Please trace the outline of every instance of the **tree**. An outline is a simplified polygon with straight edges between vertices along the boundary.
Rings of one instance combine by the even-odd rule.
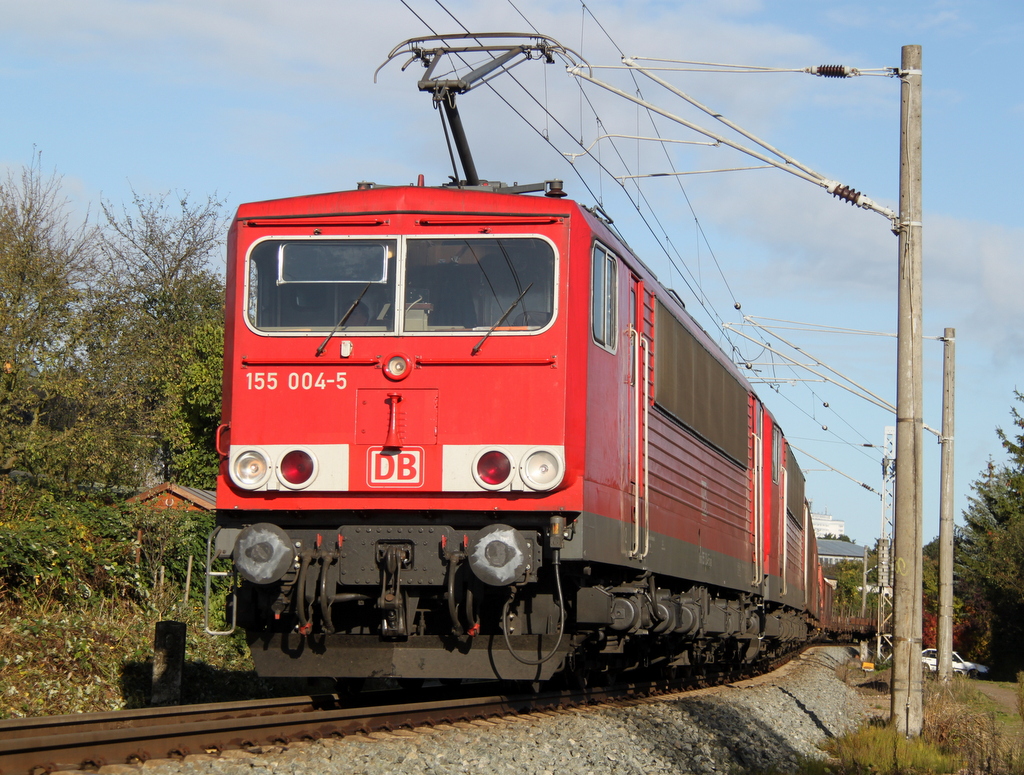
[[[133,191],[132,206],[118,210],[105,201],[102,206],[106,222],[100,245],[106,264],[104,288],[95,301],[105,312],[107,321],[102,338],[102,349],[107,356],[101,364],[100,380],[118,391],[136,419],[138,431],[150,439],[150,460],[157,477],[176,480],[183,475],[191,484],[209,480],[208,469],[216,464],[208,416],[198,419],[196,400],[207,406],[199,412],[209,414],[209,406],[216,405],[219,414],[219,360],[215,386],[198,372],[210,371],[210,359],[222,345],[211,340],[222,337],[223,280],[212,264],[213,256],[220,252],[226,228],[221,201],[212,196],[197,205],[185,193],[171,205],[166,194],[149,200]],[[194,370],[192,356],[207,360]]]
[[[72,225],[60,177],[41,175],[38,153],[31,165],[0,182],[0,476],[19,469],[46,486],[131,487],[159,478],[186,477],[190,483],[207,482],[217,463],[212,443],[219,398],[219,340],[223,313],[223,280],[211,261],[227,228],[215,197],[194,205],[186,194],[169,203],[167,194],[150,200],[133,192],[133,204],[119,211],[104,202],[105,226]]]
[[[219,457],[215,448],[215,438],[221,414],[223,346],[224,327],[221,322],[206,322],[196,329],[188,339],[179,357],[179,377],[168,384],[168,398],[172,408],[171,427],[168,436],[171,452],[179,482],[184,485],[211,488],[215,486],[219,463]]]
[[[90,327],[88,298],[97,265],[97,231],[86,223],[72,225],[68,202],[62,195],[59,175],[43,176],[38,153],[30,165],[0,181],[0,474],[17,469],[42,478],[66,482],[106,479],[108,467],[102,455],[78,454],[79,436],[95,417],[96,408],[88,396],[86,345]]]
[[[962,577],[962,574],[955,574],[953,591],[952,634],[953,648],[968,659],[984,662],[989,660],[988,646],[989,612],[987,604],[977,585]],[[937,647],[939,604],[939,563],[940,545],[937,537],[923,547],[923,646],[928,649]],[[960,550],[954,545],[954,553]]]
[[[1024,653],[1020,646],[1024,639],[1024,418],[1015,407],[1010,409],[1013,422],[1019,432],[1014,437],[997,428],[997,434],[1009,460],[1001,466],[990,460],[986,472],[971,485],[974,492],[963,515],[965,524],[959,534],[957,574],[962,584],[978,587],[990,610],[990,651],[994,669],[1011,677],[1024,666]],[[1015,391],[1016,401],[1024,401],[1024,395]]]
[[[833,598],[833,606],[834,612],[844,615],[859,615],[861,604],[861,592],[863,577],[863,562],[859,560],[842,560],[830,565],[827,570],[827,575],[836,581],[836,588]]]
[[[820,537],[824,540],[835,540],[850,543],[857,543],[853,539],[848,536],[844,534],[840,535],[830,533]]]

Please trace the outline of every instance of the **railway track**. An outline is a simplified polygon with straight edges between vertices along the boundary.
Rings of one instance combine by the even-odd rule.
[[[671,682],[663,680],[638,681],[609,687],[554,691],[518,695],[454,696],[449,692],[423,693],[429,698],[415,703],[375,704],[373,695],[355,698],[333,695],[142,709],[0,721],[0,775],[39,775],[60,770],[94,769],[109,764],[139,763],[152,759],[182,758],[196,753],[218,753],[233,749],[246,750],[307,740],[481,720],[611,702],[638,700],[700,688],[692,679]],[[716,683],[727,683],[753,675],[749,670],[718,675]],[[799,652],[768,664],[761,672],[770,672]]]

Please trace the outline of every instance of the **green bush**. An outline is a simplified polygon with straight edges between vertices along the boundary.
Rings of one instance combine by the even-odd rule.
[[[0,531],[5,539],[0,542],[0,588],[18,595],[35,592],[61,599],[91,596],[96,593],[111,595],[134,595],[139,589],[138,568],[135,564],[132,543],[124,539],[130,535],[129,519],[123,511],[111,505],[84,498],[59,498],[51,491],[38,489],[3,478],[0,482]]]
[[[0,476],[0,718],[138,707],[148,703],[154,625],[168,617],[188,624],[188,640],[183,702],[220,701],[300,693],[304,684],[258,679],[254,674],[243,631],[230,638],[214,638],[205,634],[202,590],[207,537],[214,524],[212,513],[157,509],[109,497],[66,490],[49,490]],[[221,628],[229,581],[218,579],[211,604],[214,626]],[[184,597],[190,556],[193,561],[190,595]]]
[[[145,506],[89,495],[51,491],[0,477],[0,586],[0,595],[51,597],[59,601],[98,596],[125,598],[140,601],[148,598],[162,579],[183,586],[190,555],[199,569],[205,556],[205,540],[213,526],[213,515],[203,512],[157,511]]]

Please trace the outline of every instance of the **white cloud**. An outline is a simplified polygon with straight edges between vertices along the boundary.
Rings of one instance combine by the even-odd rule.
[[[715,186],[699,204],[704,215],[718,231],[738,233],[755,252],[750,259],[743,259],[742,284],[762,299],[776,295],[817,299],[894,301],[896,292],[897,240],[881,216],[849,207],[798,179],[788,180],[779,172],[767,172],[771,182],[742,184],[734,177]],[[923,270],[926,320],[936,324],[932,327],[961,326],[986,332],[987,346],[1003,355],[1024,356],[1024,315],[1021,311],[1020,290],[1024,285],[1024,229],[968,220],[954,216],[930,213],[926,206],[923,233]]]

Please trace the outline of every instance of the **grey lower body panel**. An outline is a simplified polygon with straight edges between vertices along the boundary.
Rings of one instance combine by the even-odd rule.
[[[563,638],[556,652],[541,665],[525,665],[508,652],[503,636],[485,635],[463,640],[451,637],[417,636],[405,640],[387,641],[376,635],[301,635],[297,632],[281,633],[255,632],[247,637],[257,672],[262,676],[285,677],[303,677],[307,676],[377,678],[395,677],[412,678],[452,678],[519,680],[547,680],[559,668],[569,648],[569,637]],[[517,654],[526,659],[535,661],[549,654],[558,636],[519,635],[508,638]]]
[[[562,561],[583,560],[623,566],[641,571],[650,571],[658,575],[689,580],[699,584],[719,587],[748,593],[759,592],[759,587],[754,582],[753,563],[707,549],[695,543],[651,532],[648,553],[643,559],[632,559],[621,550],[624,522],[589,512],[584,512],[574,521],[572,540],[565,543],[561,555]]]
[[[783,591],[782,579],[777,576],[768,576],[768,584],[765,593],[765,598],[771,602],[802,610],[806,607],[805,594],[804,590],[792,582],[785,585],[785,591]]]
[[[761,596],[767,602],[803,610],[806,604],[804,591],[791,583],[787,585],[786,593],[782,593],[782,580],[777,576],[767,576],[755,584],[755,570],[753,561],[738,559],[719,552],[710,550],[696,543],[651,532],[649,553],[642,559],[631,558],[620,549],[622,531],[627,527],[620,521],[590,512],[584,512],[574,521],[572,540],[565,543],[561,555],[562,562],[577,560],[598,562],[635,569],[639,572],[650,571],[662,578],[676,578],[692,584],[733,591],[739,594],[752,594]]]

